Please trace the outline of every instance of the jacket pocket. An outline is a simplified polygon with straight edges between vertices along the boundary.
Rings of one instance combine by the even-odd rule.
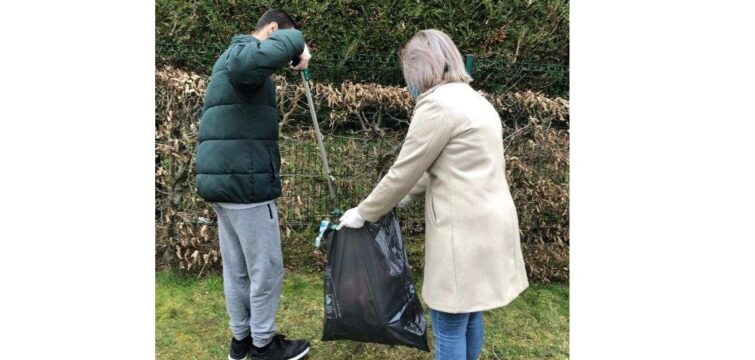
[[[437,223],[437,217],[434,204],[434,197],[432,192],[428,190],[427,194],[428,194],[427,198],[429,202],[429,203],[425,205],[428,206],[430,211],[431,216],[433,221]]]
[[[271,148],[268,148],[269,162],[269,164],[271,172],[271,179],[274,180],[279,177],[278,169],[276,163],[276,157],[274,153]]]

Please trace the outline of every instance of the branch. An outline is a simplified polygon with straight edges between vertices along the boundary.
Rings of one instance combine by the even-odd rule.
[[[288,124],[289,117],[298,109],[298,104],[300,100],[303,93],[303,90],[300,91],[300,88],[296,87],[293,98],[289,98],[290,108],[289,110],[284,112],[281,108],[280,112],[283,114],[280,124],[281,127]]]

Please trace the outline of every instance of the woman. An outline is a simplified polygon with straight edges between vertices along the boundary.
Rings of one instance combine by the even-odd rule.
[[[478,359],[482,348],[483,334],[482,311],[505,306],[520,294],[528,285],[520,243],[517,215],[505,176],[501,120],[493,106],[467,84],[473,80],[465,71],[461,55],[452,40],[443,32],[436,30],[423,30],[414,35],[400,52],[399,56],[406,83],[416,102],[409,128],[402,148],[393,166],[368,197],[341,217],[339,226],[359,228],[367,221],[374,222],[399,204],[403,205],[419,197],[424,193],[426,230],[424,282],[422,293],[431,313],[435,338],[436,359]]]

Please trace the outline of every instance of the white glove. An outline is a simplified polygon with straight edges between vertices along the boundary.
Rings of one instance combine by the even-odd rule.
[[[399,208],[403,208],[412,202],[412,199],[408,196],[410,195],[406,195],[399,203],[398,206]]]
[[[343,227],[356,228],[361,228],[364,224],[365,221],[359,213],[358,208],[354,207],[346,211],[343,215],[339,220],[339,224],[335,230],[339,230]]]
[[[304,48],[302,54],[299,56],[300,60],[298,64],[294,67],[292,65],[291,69],[299,71],[307,68],[310,60],[311,59],[311,55],[309,51],[308,47],[305,43]]]

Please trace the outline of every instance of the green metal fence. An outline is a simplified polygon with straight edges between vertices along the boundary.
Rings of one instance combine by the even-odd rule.
[[[290,214],[289,219],[298,224],[303,219],[303,223],[309,223],[328,214],[335,206],[352,205],[362,196],[367,187],[378,179],[379,174],[364,170],[364,164],[377,165],[379,155],[387,152],[397,143],[399,139],[365,139],[342,137],[335,134],[326,134],[326,144],[337,181],[338,198],[342,204],[332,204],[328,196],[318,153],[314,141],[291,140],[279,142],[284,163],[281,170],[281,178],[290,182],[300,191],[284,193],[284,201],[290,204],[300,203],[296,214]],[[494,58],[479,58],[472,54],[463,54],[466,69],[474,79],[474,87],[492,91],[536,90],[548,94],[565,95],[568,91],[568,69],[567,65],[510,63]],[[309,71],[314,82],[340,83],[346,81],[404,86],[403,77],[396,54],[352,54],[330,53],[324,52],[314,52]],[[214,61],[225,49],[225,45],[206,46],[160,43],[156,46],[156,62],[158,66],[170,64],[179,67],[202,69],[204,74],[209,74]],[[338,149],[349,141],[358,143],[360,149],[369,150],[360,153],[357,161]],[[299,82],[298,73],[282,72],[293,82]],[[373,177],[367,181],[353,181],[355,174]],[[297,193],[305,193],[309,195],[296,199]],[[360,188],[355,188],[355,184],[360,184]],[[285,211],[294,211],[293,207]]]

